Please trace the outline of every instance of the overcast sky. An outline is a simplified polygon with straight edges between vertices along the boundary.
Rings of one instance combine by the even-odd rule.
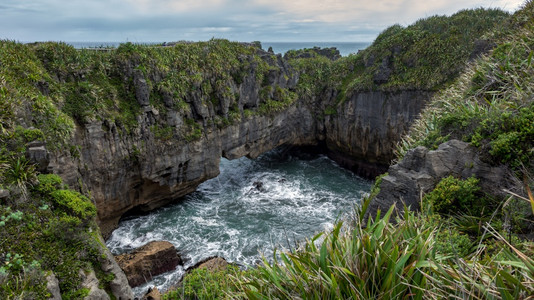
[[[0,0],[0,39],[8,39],[26,42],[51,40],[73,42],[77,41],[112,42],[158,42],[184,40],[206,40],[213,37],[229,39],[235,41],[293,41],[297,42],[312,41],[316,42],[327,41],[367,42],[373,40],[380,31],[393,24],[409,25],[418,19],[438,14],[449,15],[461,9],[481,7],[501,8],[513,12],[525,1],[520,0],[302,0],[102,0]]]

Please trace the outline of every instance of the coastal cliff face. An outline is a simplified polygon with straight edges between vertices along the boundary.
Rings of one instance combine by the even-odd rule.
[[[329,156],[345,167],[360,175],[367,177],[373,177],[385,172],[390,162],[394,157],[394,151],[397,143],[413,121],[419,114],[427,101],[431,98],[432,92],[420,91],[403,91],[392,93],[377,91],[375,92],[364,92],[356,93],[339,106],[338,113],[326,116],[324,124],[325,130],[325,138]]]
[[[121,217],[132,210],[147,211],[168,203],[194,190],[202,182],[219,174],[219,158],[255,157],[277,146],[317,146],[342,165],[362,175],[373,176],[383,171],[393,157],[394,146],[433,93],[449,86],[470,59],[494,46],[492,41],[474,41],[507,17],[507,13],[480,9],[460,12],[450,17],[435,16],[406,27],[395,25],[382,32],[371,46],[356,55],[341,58],[332,50],[293,51],[285,58],[262,50],[257,44],[243,44],[220,40],[195,43],[184,42],[159,46],[123,44],[116,49],[78,50],[63,43],[24,44],[0,40],[0,193],[1,235],[7,242],[2,244],[0,281],[22,281],[19,294],[35,298],[46,298],[46,280],[53,296],[109,298],[132,298],[122,273],[109,257],[101,240],[96,221],[105,237],[109,235]],[[453,164],[456,172],[433,172],[444,168],[432,164],[443,157],[476,156],[466,145],[449,144],[447,149],[436,146],[448,139],[464,140],[488,153],[494,161],[513,166],[531,166],[532,113],[530,97],[501,87],[513,86],[505,80],[519,78],[512,85],[525,92],[533,80],[524,71],[531,42],[527,48],[518,47],[511,51],[506,44],[495,51],[496,64],[482,66],[465,86],[470,90],[444,94],[445,100],[430,103],[457,103],[458,108],[439,117],[424,113],[419,128],[404,147],[427,146],[405,154],[410,159],[392,167],[371,210],[401,199],[414,203],[418,192],[431,190],[441,175],[468,176],[495,170],[483,164],[466,169],[464,164]],[[479,105],[488,102],[484,95],[503,95],[494,99],[513,99],[512,106],[494,115],[495,104],[481,110]],[[504,68],[501,62],[512,54],[520,58],[516,73],[511,73],[508,58]],[[94,272],[78,272],[91,265]],[[489,186],[500,185],[498,180],[489,181]],[[528,38],[522,37],[517,44],[522,46]],[[8,298],[18,293],[3,291]],[[466,126],[459,131],[451,125]],[[528,20],[529,13],[517,20]],[[467,104],[477,112],[465,110]],[[474,98],[466,102],[465,95]],[[34,268],[39,272],[25,272]]]
[[[150,131],[135,137],[122,137],[113,128],[107,132],[100,121],[77,128],[76,139],[82,150],[78,159],[70,159],[63,157],[56,157],[51,164],[56,172],[66,178],[74,179],[81,177],[85,185],[90,191],[97,207],[100,226],[104,235],[114,229],[122,215],[132,209],[147,211],[157,208],[194,191],[199,184],[219,174],[219,164],[221,156],[231,159],[247,156],[253,158],[282,144],[299,145],[315,144],[314,136],[308,133],[313,132],[313,124],[310,117],[306,118],[307,111],[296,106],[288,109],[283,113],[272,116],[261,116],[251,117],[237,124],[207,132],[200,139],[192,141],[179,140],[159,141]]]
[[[139,108],[134,127],[126,134],[123,123],[106,119],[91,118],[77,122],[72,142],[77,150],[52,154],[48,170],[63,177],[67,183],[75,186],[82,182],[81,189],[89,191],[97,207],[99,224],[105,237],[115,228],[121,216],[131,210],[140,211],[150,211],[194,191],[199,184],[218,175],[220,158],[234,159],[244,156],[254,158],[267,151],[284,144],[298,146],[318,144],[314,134],[317,130],[312,106],[299,100],[293,91],[298,81],[298,74],[280,57],[259,50],[243,60],[261,59],[243,71],[243,78],[227,80],[221,89],[227,89],[224,95],[212,91],[202,83],[185,94],[178,107],[172,93],[155,89],[165,80],[166,75],[157,71],[142,73],[137,71],[141,62],[130,59],[120,65],[121,79],[132,93]],[[204,81],[220,84],[221,76],[209,73]],[[259,73],[263,76],[258,80]]]
[[[70,180],[81,177],[85,186],[91,193],[97,207],[101,230],[106,236],[114,229],[121,216],[131,210],[148,211],[164,205],[195,190],[199,184],[218,175],[220,158],[234,159],[245,156],[253,158],[280,145],[301,146],[316,145],[320,144],[318,127],[326,130],[326,144],[330,156],[342,165],[368,176],[377,175],[392,157],[395,144],[423,105],[426,94],[414,92],[388,96],[380,93],[362,94],[347,101],[344,113],[334,117],[328,115],[323,124],[317,123],[314,117],[313,107],[299,101],[283,111],[275,114],[249,116],[227,127],[208,130],[197,140],[171,139],[162,142],[149,130],[140,130],[136,136],[122,136],[115,127],[107,128],[105,122],[97,121],[77,128],[75,139],[81,149],[79,159],[68,159],[64,157],[56,157],[51,164],[55,172]],[[147,121],[154,111],[148,110],[140,119],[140,128],[149,128]]]
[[[77,150],[52,154],[48,170],[63,177],[68,184],[75,186],[83,183],[79,188],[90,192],[97,208],[99,224],[104,237],[109,235],[123,215],[131,211],[149,211],[169,203],[195,190],[199,184],[218,175],[220,158],[234,159],[245,156],[254,158],[281,145],[294,146],[310,146],[325,145],[329,156],[344,166],[362,175],[372,177],[383,171],[393,156],[395,144],[430,97],[430,92],[410,91],[394,93],[378,92],[356,93],[338,106],[337,113],[324,116],[323,105],[335,101],[333,96],[309,98],[297,96],[299,74],[282,57],[273,55],[258,49],[248,55],[238,55],[242,61],[255,61],[239,71],[237,78],[224,78],[225,82],[221,85],[222,75],[207,72],[202,80],[192,84],[191,89],[179,98],[169,89],[160,88],[173,71],[157,69],[140,72],[141,66],[152,64],[134,57],[118,63],[118,77],[137,108],[134,125],[126,131],[124,123],[110,118],[80,117],[76,125],[72,142]]]

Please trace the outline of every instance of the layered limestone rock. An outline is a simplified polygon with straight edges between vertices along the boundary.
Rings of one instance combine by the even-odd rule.
[[[432,92],[418,91],[404,91],[393,93],[377,92],[362,92],[354,94],[338,107],[336,115],[326,115],[324,124],[325,136],[329,156],[345,167],[360,175],[372,178],[386,171],[389,164],[394,157],[394,150],[400,138],[408,129],[410,125],[420,113],[425,104],[432,96]]]
[[[480,180],[479,185],[484,192],[495,196],[505,196],[504,188],[513,191],[521,191],[521,184],[515,181],[508,169],[503,166],[492,166],[482,161],[475,148],[464,142],[456,140],[451,140],[440,145],[437,150],[429,150],[422,146],[409,150],[401,161],[388,169],[388,175],[382,178],[380,186],[380,192],[372,200],[368,209],[368,214],[375,216],[378,210],[386,211],[394,204],[397,210],[402,211],[404,204],[414,210],[420,209],[421,196],[433,190],[440,180],[451,175],[458,178],[466,179],[473,176]]]
[[[295,94],[299,76],[282,57],[258,50],[256,54],[270,66],[259,82],[257,67],[253,64],[248,67],[242,80],[225,82],[225,86],[235,97],[221,96],[213,100],[200,89],[191,89],[184,98],[186,105],[176,108],[176,101],[168,91],[159,91],[154,88],[165,75],[157,73],[143,74],[132,60],[120,66],[122,81],[131,83],[130,90],[140,108],[136,127],[126,133],[122,125],[110,120],[90,120],[77,125],[73,142],[79,150],[77,155],[65,153],[51,155],[47,169],[60,175],[70,185],[89,191],[97,207],[99,224],[104,237],[108,237],[122,216],[130,211],[149,211],[169,203],[195,190],[199,184],[218,175],[220,158],[235,159],[244,156],[254,158],[280,145],[297,146],[309,146],[326,145],[328,155],[342,165],[361,175],[372,177],[384,171],[393,157],[394,146],[430,97],[430,92],[407,91],[395,93],[373,92],[357,93],[338,106],[336,115],[325,115],[324,106],[335,102],[336,93],[308,100]],[[157,108],[151,98],[156,96],[162,101]]]

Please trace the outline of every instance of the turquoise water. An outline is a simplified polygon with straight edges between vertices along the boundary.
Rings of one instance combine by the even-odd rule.
[[[323,48],[336,47],[342,56],[347,56],[352,53],[356,53],[360,50],[364,49],[371,44],[367,42],[262,42],[262,48],[266,51],[269,47],[273,47],[273,52],[283,54],[289,50],[296,50],[306,48],[312,48],[316,46]],[[107,47],[118,47],[120,43],[118,42],[67,42],[77,48],[84,48]],[[155,43],[144,43],[147,44],[157,44]]]
[[[167,240],[174,244],[186,261],[186,268],[207,257],[217,255],[242,265],[255,265],[263,254],[271,258],[274,247],[283,248],[294,247],[295,243],[310,237],[319,232],[330,229],[338,218],[351,212],[353,208],[370,189],[371,183],[341,168],[325,156],[298,156],[285,154],[282,150],[276,150],[263,155],[255,160],[244,158],[231,161],[222,158],[220,167],[221,173],[218,177],[205,182],[199,186],[197,191],[185,197],[174,204],[155,211],[148,215],[123,220],[106,243],[114,254],[124,253],[153,240]],[[184,269],[180,267],[173,272],[156,277],[145,285],[136,289],[137,294],[145,291],[148,286],[155,285],[164,290],[183,275]]]

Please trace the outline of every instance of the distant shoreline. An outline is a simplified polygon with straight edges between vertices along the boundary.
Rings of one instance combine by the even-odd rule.
[[[337,48],[342,56],[347,56],[352,53],[356,53],[360,50],[364,49],[372,43],[368,42],[261,42],[262,48],[266,50],[271,46],[275,53],[283,54],[290,50],[294,50],[317,47],[326,48],[334,47]],[[121,44],[126,42],[64,42],[78,49],[87,48],[102,48],[117,47]],[[160,44],[163,42],[134,42],[141,44]]]

